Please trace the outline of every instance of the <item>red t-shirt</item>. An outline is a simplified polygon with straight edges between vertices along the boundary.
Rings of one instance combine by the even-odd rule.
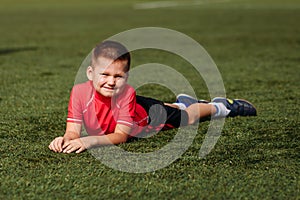
[[[68,115],[67,122],[79,123],[81,124],[83,123],[86,130],[89,135],[101,135],[106,134],[113,133],[117,124],[120,124],[128,126],[132,128],[130,135],[134,136],[141,132],[147,124],[148,118],[147,113],[142,106],[136,103],[136,94],[134,88],[127,84],[124,89],[124,92],[116,97],[109,98],[105,97],[100,94],[95,90],[91,81],[87,81],[87,82],[75,85],[72,90],[69,103],[68,110]]]

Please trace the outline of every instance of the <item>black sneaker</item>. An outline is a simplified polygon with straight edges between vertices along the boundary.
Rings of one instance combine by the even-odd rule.
[[[212,102],[221,103],[223,103],[226,107],[226,108],[230,110],[230,112],[228,115],[228,117],[242,116],[256,116],[257,114],[256,108],[249,102],[245,100],[237,99],[230,99],[222,97],[217,97],[212,100]]]

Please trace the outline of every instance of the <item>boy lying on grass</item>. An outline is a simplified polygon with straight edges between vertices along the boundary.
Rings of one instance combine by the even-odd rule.
[[[126,142],[128,138],[143,133],[160,130],[165,130],[193,124],[199,120],[209,117],[213,118],[243,116],[256,116],[256,109],[250,102],[243,100],[233,100],[220,97],[214,98],[211,102],[194,99],[193,97],[183,94],[177,96],[176,104],[169,104],[150,98],[137,96],[133,87],[127,84],[128,74],[130,67],[131,56],[128,51],[122,44],[112,41],[104,41],[96,46],[93,50],[91,64],[86,71],[89,81],[74,86],[71,93],[69,102],[66,129],[64,136],[55,138],[49,145],[49,149],[55,152],[69,153],[74,152],[79,153],[90,148],[101,145],[117,144]],[[83,124],[89,136],[80,137]]]

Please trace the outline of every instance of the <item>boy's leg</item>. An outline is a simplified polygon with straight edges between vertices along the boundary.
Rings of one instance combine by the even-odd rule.
[[[215,106],[216,110],[216,112],[211,115],[212,117],[217,118],[224,117],[229,116],[227,117],[244,116],[257,116],[256,109],[249,101],[238,99],[230,99],[222,97],[216,97],[208,104],[211,104]],[[188,95],[182,94],[177,96],[176,104],[177,103],[182,104],[184,104],[187,108],[195,104],[203,103],[202,102],[200,102],[204,100],[198,100],[193,97],[192,97]],[[192,112],[190,112],[192,116],[197,116],[196,114],[192,114]],[[203,116],[199,114],[201,118]],[[192,106],[195,107],[197,106]]]
[[[201,103],[195,103],[186,108],[185,110],[188,114],[188,124],[193,124],[198,121],[204,118],[206,118],[214,115],[217,111],[216,107],[215,106],[211,104]]]
[[[151,98],[139,96],[137,94],[137,103],[141,105],[149,115],[149,126],[153,127],[155,129],[160,127],[160,129],[165,130],[179,127],[188,125],[188,113],[184,110],[179,109],[178,106],[171,104],[165,103],[161,101]]]
[[[141,104],[145,109],[149,115],[151,121],[152,121],[151,125],[155,125],[164,124],[164,129],[175,128],[179,127],[183,125],[193,124],[198,121],[203,121],[212,118],[243,116],[256,116],[256,110],[254,106],[250,102],[243,100],[230,99],[222,98],[216,98],[210,103],[202,103],[197,102],[190,105],[185,109],[180,110],[178,105],[164,103],[160,101],[154,99],[143,97],[137,96],[137,103]],[[148,113],[151,107],[157,104],[161,106],[154,106],[156,112]],[[162,113],[166,113],[166,119],[161,118]]]

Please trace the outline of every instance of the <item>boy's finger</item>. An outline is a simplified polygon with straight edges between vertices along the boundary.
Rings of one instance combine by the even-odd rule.
[[[63,151],[63,153],[71,153],[76,150],[77,150],[77,147],[75,147],[71,145],[67,146]]]
[[[64,144],[63,138],[61,138],[58,140],[58,144],[59,152],[62,152],[63,149],[62,148],[63,142]]]
[[[72,148],[73,148],[75,147],[71,144],[73,143],[68,142],[68,143],[63,145],[63,153],[71,153],[72,152]]]
[[[58,140],[57,139],[53,141],[53,145],[55,152],[59,151],[60,149],[59,150]]]
[[[80,153],[86,149],[83,147],[79,148],[76,152],[76,153]]]
[[[54,152],[61,152],[62,151],[62,147],[63,139],[61,138],[56,138],[52,143],[54,144],[52,145],[54,150],[56,151]]]
[[[51,142],[48,147],[50,150],[53,150],[52,143],[53,142]]]
[[[68,145],[69,147],[70,141],[65,141],[62,146],[62,149],[65,149]]]
[[[56,141],[52,141],[49,146],[49,149],[55,152],[57,152],[57,148],[56,150],[54,143]]]

